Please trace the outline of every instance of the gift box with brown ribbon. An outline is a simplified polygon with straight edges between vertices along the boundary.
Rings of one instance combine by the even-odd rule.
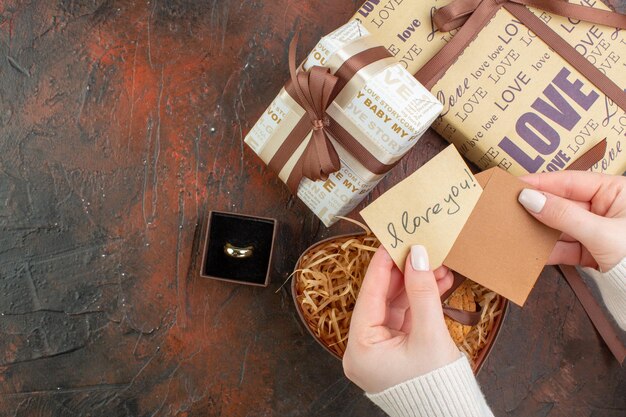
[[[432,0],[417,2],[370,1],[364,3],[354,16],[424,85],[444,104],[442,115],[433,126],[445,139],[455,144],[462,154],[482,169],[498,166],[514,174],[562,170],[602,139],[607,137],[608,147],[604,158],[593,167],[593,171],[620,174],[626,170],[626,154],[623,141],[626,131],[626,74],[623,61],[626,55],[625,16],[611,11],[599,1],[586,1],[576,4],[565,1],[535,0]]]
[[[353,21],[343,26],[322,39],[300,67],[296,70],[295,43],[291,44],[289,57],[291,77],[246,137],[245,141],[254,151],[327,226],[333,225],[337,218],[351,211],[418,140],[440,113],[442,105],[357,22]]]

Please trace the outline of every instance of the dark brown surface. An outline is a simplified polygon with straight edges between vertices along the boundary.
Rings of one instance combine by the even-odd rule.
[[[287,44],[297,27],[302,27],[301,51],[312,47],[316,39],[346,21],[361,1],[312,1],[76,0],[38,1],[0,0],[0,401],[0,416],[185,416],[378,416],[382,414],[343,376],[340,363],[321,349],[301,327],[286,286],[276,294],[303,249],[321,238],[354,230],[352,226],[338,225],[326,230],[243,143],[243,137],[287,77]],[[479,378],[496,415],[527,416],[624,416],[626,412],[626,375],[604,347],[569,289],[553,268],[546,269],[523,311],[512,305],[498,341]],[[202,231],[208,211],[215,209],[278,218],[280,222],[272,284],[266,290],[201,279],[198,275]],[[433,156],[446,145],[430,132],[370,197],[370,201]]]

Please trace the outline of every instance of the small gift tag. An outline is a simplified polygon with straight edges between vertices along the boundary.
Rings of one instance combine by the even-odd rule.
[[[534,285],[559,237],[560,232],[543,225],[528,213],[517,201],[519,193],[530,186],[499,168],[493,168],[475,176],[484,189],[472,213],[462,229],[443,264],[478,283],[504,296],[518,305],[523,305]]]
[[[473,210],[480,197],[482,190],[478,182],[464,162],[455,147],[451,145],[410,176],[389,190],[362,211],[360,213],[371,229],[388,251],[398,267],[403,270],[405,260],[412,244],[424,244],[428,249],[431,266],[436,267],[441,265]]]

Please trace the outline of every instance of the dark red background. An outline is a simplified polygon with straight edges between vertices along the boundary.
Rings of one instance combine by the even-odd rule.
[[[287,44],[297,28],[302,28],[301,51],[311,48],[319,37],[348,20],[361,1],[128,0],[70,0],[40,1],[0,0],[0,387],[0,416],[187,416],[378,416],[382,414],[343,375],[340,363],[323,351],[308,335],[298,321],[287,287],[275,292],[289,274],[300,252],[316,240],[355,229],[346,223],[326,230],[242,142],[244,136],[287,78]],[[524,310],[512,306],[497,343],[479,378],[496,416],[624,416],[626,412],[626,374],[606,350],[568,287],[552,267],[546,269]],[[223,210],[278,218],[280,222],[271,287],[264,290],[202,279],[198,275],[202,228],[209,210]],[[446,143],[431,131],[370,197],[368,202],[440,151]],[[626,1],[613,2],[623,11]]]

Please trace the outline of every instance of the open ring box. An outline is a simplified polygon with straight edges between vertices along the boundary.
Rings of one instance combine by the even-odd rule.
[[[201,277],[248,285],[267,287],[270,281],[271,265],[274,243],[277,227],[277,223],[275,219],[215,211],[211,211],[208,217],[200,273]],[[246,256],[232,256],[233,250],[227,248],[236,248],[235,252]]]

